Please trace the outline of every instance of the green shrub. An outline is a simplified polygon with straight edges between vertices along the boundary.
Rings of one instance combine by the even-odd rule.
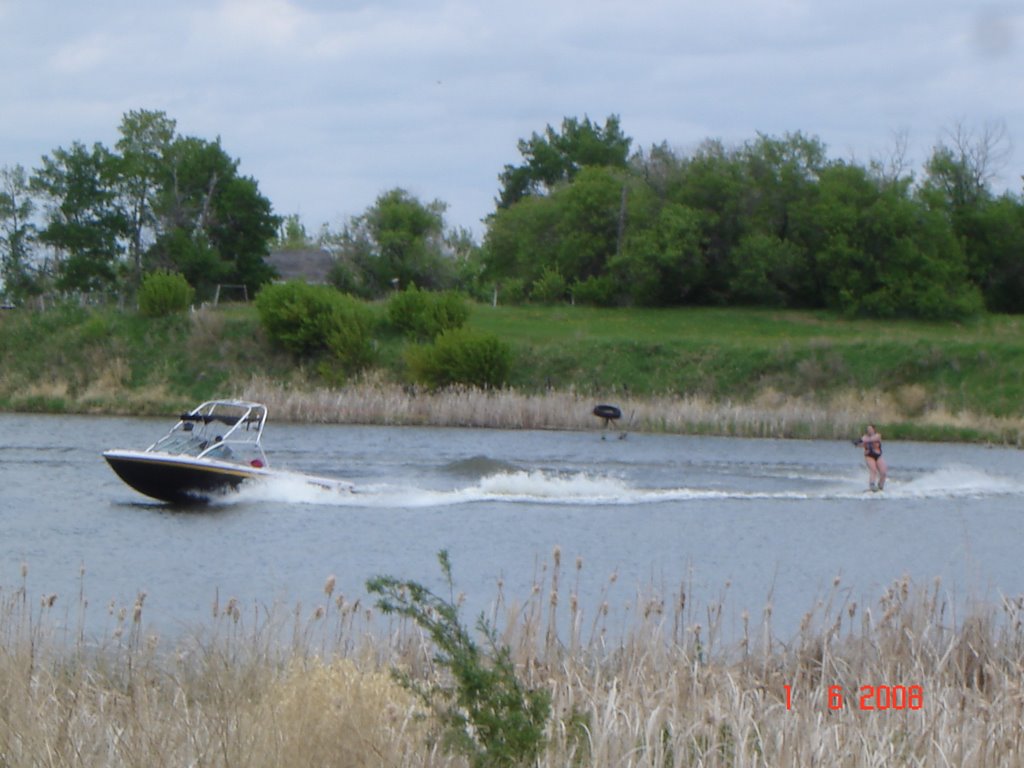
[[[465,301],[458,293],[450,291],[440,292],[421,291],[413,283],[405,290],[392,296],[388,303],[388,320],[392,326],[406,336],[420,340],[429,340],[448,330],[461,328],[469,318],[469,308]]]
[[[147,275],[143,280],[138,293],[139,312],[148,317],[160,317],[187,310],[191,304],[195,293],[194,289],[181,274],[158,270]]]
[[[413,380],[434,388],[441,388],[455,384],[479,387],[483,389],[500,388],[506,384],[511,372],[512,351],[510,347],[495,336],[460,329],[446,331],[436,338],[433,344],[410,347],[405,354]]]
[[[299,280],[265,286],[256,297],[255,303],[262,324],[272,342],[301,357],[326,355],[328,368],[337,368],[347,373],[369,366],[374,357],[372,335],[374,322],[370,309],[363,303],[328,286],[307,284]]]
[[[584,305],[602,306],[606,307],[613,306],[616,302],[618,292],[616,279],[608,275],[592,276],[582,281],[576,281],[572,287],[572,291],[574,303]]]
[[[521,278],[509,278],[501,282],[497,288],[497,303],[508,306],[514,306],[524,304],[527,294],[525,281]]]
[[[372,336],[373,332],[373,318],[368,308],[356,300],[342,295],[343,301],[336,306],[330,317],[326,339],[327,357],[321,365],[321,373],[326,378],[339,380],[346,376],[372,366],[376,361],[376,351]]]
[[[541,276],[533,283],[530,294],[532,300],[542,303],[549,304],[561,303],[565,301],[568,288],[566,279],[556,270],[549,268],[545,268]]]
[[[442,743],[447,751],[464,755],[474,768],[509,768],[536,764],[545,743],[544,729],[551,712],[551,693],[542,689],[528,689],[517,679],[509,646],[499,644],[496,631],[481,614],[476,627],[487,641],[491,653],[482,651],[459,619],[458,605],[454,601],[441,598],[418,583],[379,575],[367,582],[367,591],[378,596],[377,605],[382,612],[411,619],[428,634],[436,649],[434,660],[449,672],[451,682],[438,682],[425,685],[413,680],[407,673],[395,672],[397,679],[435,711],[444,729]],[[455,594],[448,552],[443,549],[438,556],[449,594]]]

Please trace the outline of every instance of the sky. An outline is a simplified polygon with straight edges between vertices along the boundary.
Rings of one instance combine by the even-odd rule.
[[[865,164],[890,156],[903,136],[909,163],[917,173],[933,147],[958,129],[968,135],[999,134],[1006,150],[995,187],[1021,193],[1024,170],[1024,3],[957,0],[527,0],[511,3],[480,0],[159,0],[0,0],[0,167],[38,168],[42,156],[77,141],[115,146],[122,117],[131,110],[162,111],[176,121],[179,134],[220,141],[243,175],[254,177],[279,216],[297,214],[312,235],[324,224],[336,231],[396,186],[423,200],[447,203],[446,224],[482,235],[506,165],[521,163],[517,142],[573,116],[602,123],[614,113],[637,151],[663,142],[685,155],[709,138],[737,147],[763,134],[779,137],[798,130],[825,143],[829,157]]]

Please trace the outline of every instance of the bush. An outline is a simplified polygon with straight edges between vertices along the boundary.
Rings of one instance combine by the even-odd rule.
[[[396,672],[398,680],[433,708],[444,729],[442,742],[447,751],[464,755],[474,768],[509,768],[536,764],[545,742],[544,728],[551,712],[551,698],[548,690],[527,688],[518,680],[509,647],[498,643],[497,633],[482,614],[476,627],[486,640],[491,651],[488,655],[475,643],[470,633],[460,622],[457,603],[442,598],[416,582],[399,580],[393,577],[379,576],[367,582],[367,591],[378,596],[377,606],[385,614],[411,619],[428,634],[436,649],[435,660],[448,671],[451,682],[433,683],[425,686],[412,679],[407,673]],[[438,556],[448,591],[455,595],[448,552],[443,549]]]
[[[139,312],[147,317],[161,317],[187,310],[190,306],[195,294],[194,289],[181,274],[158,270],[147,275],[143,280],[138,293]]]
[[[515,306],[525,303],[527,293],[525,281],[521,278],[509,278],[501,282],[497,287],[497,303],[508,306]]]
[[[265,286],[256,297],[256,306],[262,324],[272,341],[299,357],[327,355],[325,371],[335,368],[348,373],[367,367],[374,359],[372,333],[374,324],[372,314],[365,304],[328,286],[311,285],[298,281]]]
[[[511,372],[512,351],[509,346],[493,335],[480,334],[459,329],[446,331],[437,337],[433,344],[411,347],[406,353],[406,360],[414,380],[433,388],[441,388],[452,385],[476,386],[482,389],[500,388],[506,384]]]
[[[433,293],[419,290],[413,283],[404,291],[394,294],[388,302],[388,318],[391,325],[406,336],[420,340],[431,340],[445,331],[461,328],[469,318],[469,309],[465,301],[458,293],[450,291]]]
[[[541,276],[533,283],[530,296],[532,300],[546,304],[552,304],[561,303],[565,301],[568,288],[567,281],[558,271],[550,268],[545,268]]]
[[[600,276],[592,276],[583,281],[578,281],[573,284],[572,289],[574,303],[584,305],[602,306],[606,307],[613,306],[616,302],[618,290],[616,280],[607,274]]]

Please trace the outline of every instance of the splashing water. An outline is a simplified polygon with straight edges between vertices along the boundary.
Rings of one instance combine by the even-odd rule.
[[[990,474],[976,468],[952,466],[906,479],[892,479],[883,493],[866,494],[860,477],[832,477],[830,483],[809,489],[804,488],[763,490],[735,488],[688,486],[657,488],[637,487],[620,477],[583,472],[519,471],[502,471],[487,475],[467,486],[440,490],[384,483],[359,485],[351,492],[325,488],[307,482],[301,475],[276,477],[243,487],[238,493],[219,500],[220,504],[269,502],[347,507],[388,507],[423,508],[480,502],[524,503],[554,505],[629,505],[726,499],[749,499],[808,500],[869,498],[879,500],[946,498],[979,498],[998,495],[1024,495],[1024,484],[1011,478]]]

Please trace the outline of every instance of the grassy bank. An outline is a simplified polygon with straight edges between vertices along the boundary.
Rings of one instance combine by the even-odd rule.
[[[770,600],[759,614],[731,617],[721,602],[703,602],[693,594],[644,591],[615,614],[631,617],[611,632],[606,609],[587,613],[574,597],[581,581],[589,578],[581,563],[563,569],[556,554],[524,602],[497,591],[492,614],[523,684],[550,692],[551,704],[539,766],[845,766],[909,765],[1012,766],[1024,759],[1020,686],[1024,665],[1021,601],[1014,599],[961,616],[938,584],[923,586],[900,580],[872,606],[852,603],[838,579],[792,637],[776,638]],[[86,636],[76,618],[87,610],[87,597],[30,596],[27,583],[0,598],[0,763],[7,766],[140,766],[163,765],[248,766],[465,766],[467,762],[443,751],[432,714],[390,675],[395,668],[419,682],[447,684],[430,640],[412,623],[384,619],[372,608],[337,594],[333,578],[327,578],[321,605],[278,611],[214,599],[209,622],[170,644],[149,633],[143,595],[132,605],[110,606],[110,633],[100,639]],[[735,641],[723,639],[731,621],[737,628]]]
[[[1019,445],[1024,438],[1024,339],[1018,317],[988,317],[961,325],[843,320],[823,313],[740,309],[604,310],[582,307],[474,307],[469,323],[473,328],[498,335],[513,347],[516,362],[508,391],[424,393],[406,384],[401,338],[381,332],[378,339],[379,367],[357,380],[328,386],[312,373],[316,365],[297,362],[269,347],[252,307],[237,305],[153,321],[112,310],[59,309],[40,314],[7,311],[0,315],[0,407],[9,410],[163,414],[210,396],[242,395],[269,402],[277,419],[550,428],[594,428],[592,405],[605,400],[621,406],[629,429],[747,435],[830,437],[850,435],[870,419],[884,425],[888,437],[988,441]]]

